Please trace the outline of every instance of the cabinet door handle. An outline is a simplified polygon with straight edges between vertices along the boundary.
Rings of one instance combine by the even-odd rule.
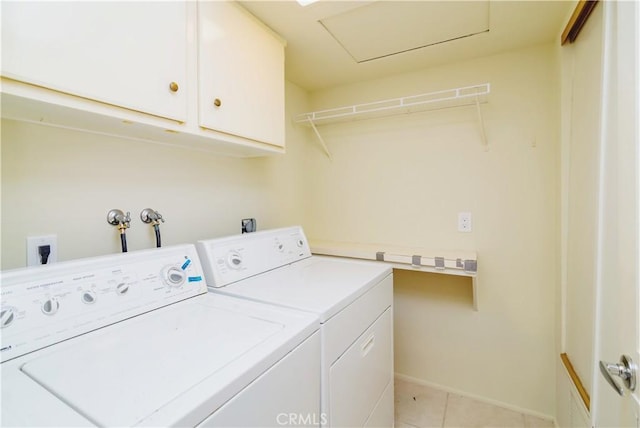
[[[173,92],[177,92],[179,89],[179,87],[177,83],[175,82],[171,82],[169,85],[169,89]]]
[[[220,99],[219,98],[215,98],[213,103],[215,107],[220,107],[222,103]]]

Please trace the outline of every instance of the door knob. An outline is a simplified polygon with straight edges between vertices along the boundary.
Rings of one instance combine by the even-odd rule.
[[[637,366],[630,357],[626,355],[622,355],[619,363],[608,363],[601,361],[599,362],[600,370],[607,381],[621,396],[624,395],[624,388],[612,377],[615,376],[621,378],[625,387],[631,391],[635,391],[637,374]]]

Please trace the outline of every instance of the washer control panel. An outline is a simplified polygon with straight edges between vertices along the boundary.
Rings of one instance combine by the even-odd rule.
[[[309,245],[301,227],[286,228],[269,230],[198,242],[197,247],[203,266],[208,286],[214,288],[223,287],[234,282],[307,258],[311,256]]]
[[[207,289],[202,268],[194,245],[183,245],[65,262],[3,272],[0,290],[0,358],[4,361],[87,332],[196,295],[206,293]]]

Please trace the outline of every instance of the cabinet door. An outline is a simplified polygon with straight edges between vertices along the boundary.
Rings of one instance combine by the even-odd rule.
[[[182,122],[186,120],[187,102],[186,79],[187,15],[185,2],[24,2],[2,1],[2,76],[66,93]]]
[[[202,1],[198,3],[199,25],[199,118],[201,127],[235,135],[278,146],[284,146],[284,46],[277,38],[238,5],[224,1]]]

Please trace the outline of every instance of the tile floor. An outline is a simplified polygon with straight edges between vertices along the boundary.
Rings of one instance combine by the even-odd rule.
[[[523,428],[550,428],[554,427],[553,421],[539,418],[489,404],[463,396],[433,388],[396,379],[395,384],[395,428],[419,428],[436,427],[445,428],[492,427]]]

